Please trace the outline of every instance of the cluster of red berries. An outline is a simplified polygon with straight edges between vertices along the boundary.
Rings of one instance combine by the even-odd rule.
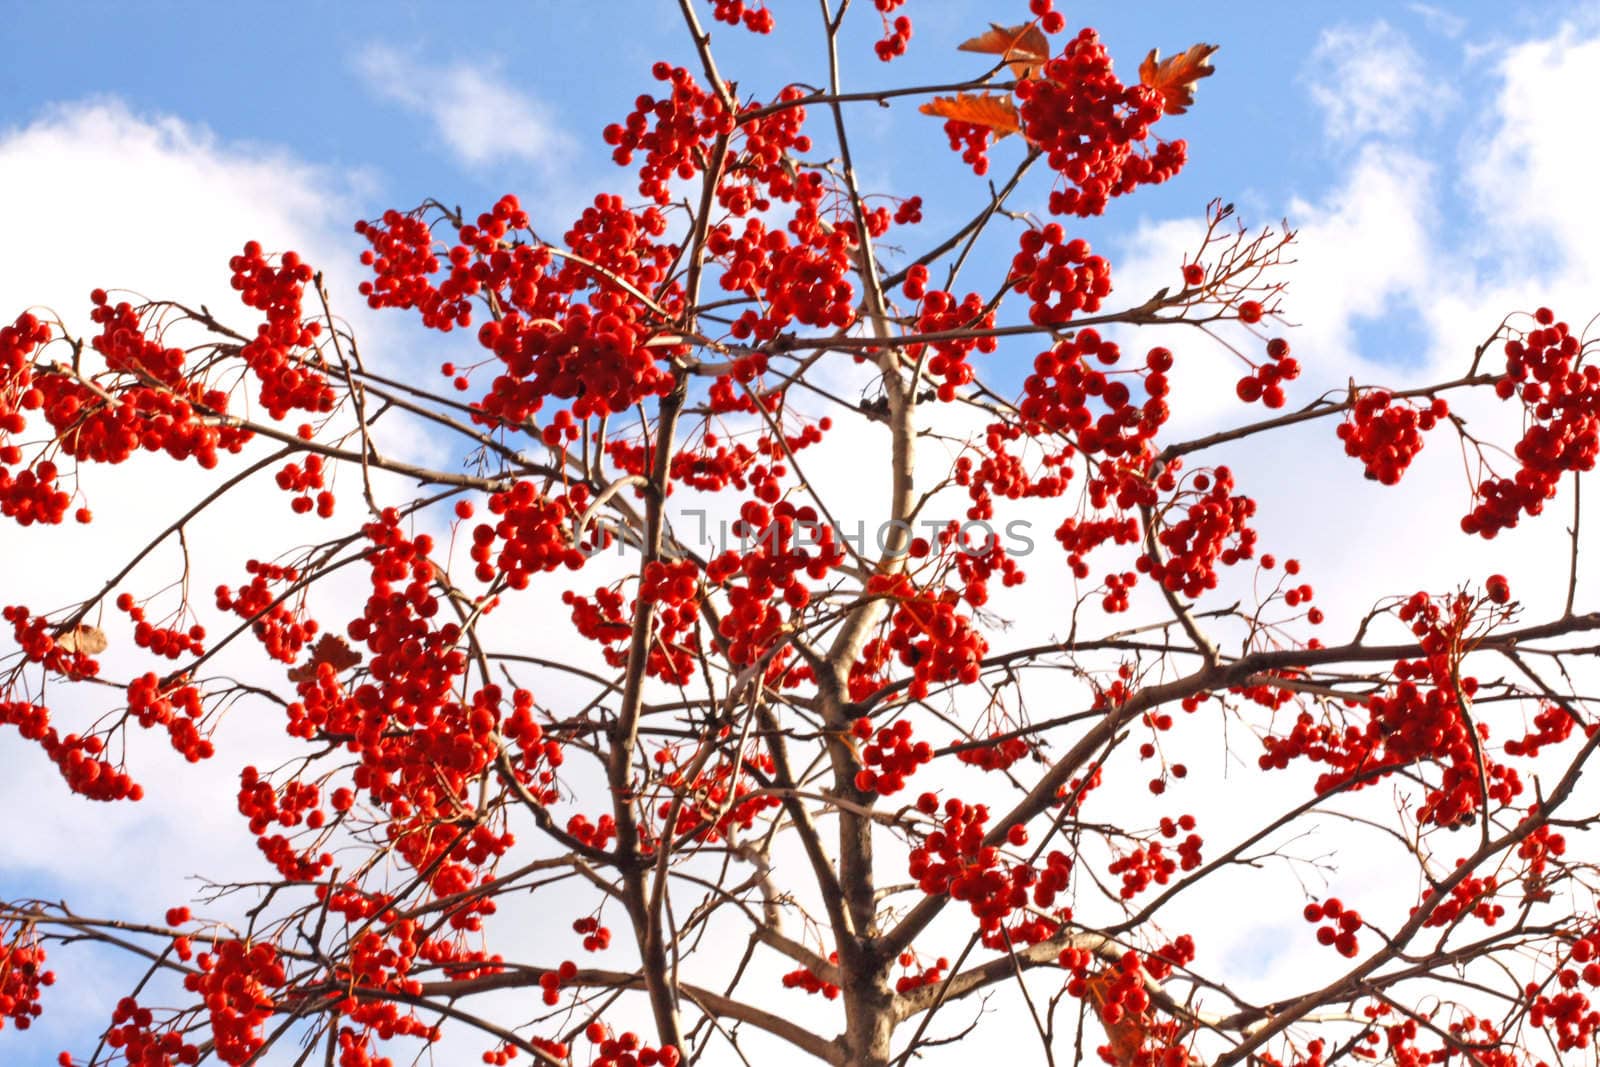
[[[988,147],[994,134],[993,128],[986,125],[948,118],[943,127],[952,151],[959,152],[963,161],[971,167],[975,175],[980,176],[987,174],[989,168]]]
[[[906,779],[920,767],[933,759],[933,748],[925,741],[912,741],[913,729],[909,719],[901,718],[892,725],[879,728],[875,733],[870,719],[864,717],[855,720],[850,732],[861,743],[860,758],[865,767],[856,773],[855,782],[857,790],[887,796],[905,789]]]
[[[311,365],[313,361],[296,358],[295,351],[314,345],[322,330],[319,322],[302,322],[302,302],[305,286],[312,280],[313,271],[293,250],[281,254],[277,268],[270,265],[256,241],[245,244],[242,254],[230,259],[231,283],[247,306],[265,312],[267,321],[258,328],[257,336],[242,348],[240,356],[260,382],[260,402],[272,417],[280,420],[292,409],[324,413],[332,411],[336,397],[324,374]]]
[[[1018,408],[1026,419],[1043,431],[1068,434],[1082,453],[1115,457],[1143,455],[1148,443],[1168,418],[1166,372],[1171,368],[1171,353],[1163,348],[1152,349],[1147,355],[1142,398],[1108,370],[1122,360],[1120,348],[1091,328],[1077,331],[1072,337],[1035,357],[1033,372],[1024,382],[1024,396]],[[1095,407],[1103,409],[1097,417]]]
[[[469,556],[476,563],[475,576],[483,583],[501,580],[513,590],[525,589],[531,576],[564,568],[575,570],[581,567],[586,557],[574,543],[570,526],[587,505],[587,494],[576,486],[571,494],[549,496],[525,479],[489,497],[486,507],[495,520],[474,525]]]
[[[196,958],[198,970],[185,976],[184,987],[202,998],[208,1011],[216,1056],[223,1062],[238,1067],[250,1061],[263,1045],[262,1028],[274,1013],[276,1006],[274,993],[287,983],[287,972],[274,946],[266,941],[247,942],[224,939]]]
[[[873,641],[899,658],[899,662],[914,672],[909,689],[912,699],[923,699],[931,686],[958,682],[964,685],[973,684],[980,675],[982,659],[989,649],[985,638],[968,617],[957,610],[960,598],[953,590],[920,589],[906,574],[878,574],[869,578],[867,595],[889,598],[894,604],[887,634]]]
[[[1066,323],[1078,312],[1095,312],[1112,289],[1110,265],[1103,257],[1092,254],[1089,243],[1081,237],[1067,241],[1061,224],[1053,222],[1041,228],[1024,230],[1019,239],[1020,247],[1011,264],[1009,280],[1015,291],[1026,295],[1030,301],[1029,321],[1037,325],[1057,325]]]
[[[682,767],[672,766],[677,750],[674,746],[656,751],[654,760],[665,769],[660,781],[674,795],[657,803],[657,816],[665,821],[677,807],[677,821],[663,832],[679,837],[692,834],[698,841],[714,843],[726,838],[734,827],[748,831],[762,813],[781,805],[781,798],[768,793],[753,794],[756,790],[752,775],[773,776],[775,767],[771,754],[753,747],[737,760],[724,755],[714,763],[702,768],[693,778],[687,776]],[[719,739],[725,740],[730,732],[725,726]]]
[[[889,17],[890,13],[902,4],[905,0],[873,0],[883,20],[883,36],[874,43],[875,54],[880,61],[887,62],[905,54],[909,40],[912,35],[913,25],[910,18],[903,15],[894,17],[892,21]]]
[[[590,916],[576,919],[572,925],[574,932],[582,936],[582,946],[585,951],[592,952],[602,951],[609,947],[611,939],[611,932],[609,928],[601,924],[597,918]]]
[[[918,810],[935,818],[938,826],[910,851],[908,871],[922,892],[930,896],[948,895],[954,900],[966,902],[977,919],[987,946],[1004,946],[1003,925],[1012,912],[1028,907],[1031,888],[1038,888],[1042,874],[1027,863],[1006,864],[998,847],[984,843],[989,812],[985,804],[969,805],[956,798],[947,799],[941,808],[933,794],[925,794],[918,800]],[[1051,895],[1065,886],[1070,864],[1052,864],[1048,869]],[[1029,840],[1025,827],[1013,825],[1006,834],[1007,843],[1019,848]],[[1029,941],[1048,939],[1059,926],[1046,922],[1042,930],[1030,929],[1041,924],[1029,923]]]
[[[727,111],[718,95],[701,88],[687,69],[657,61],[651,71],[656,80],[669,83],[671,93],[660,100],[647,94],[638,96],[633,110],[621,124],[611,124],[602,131],[605,142],[613,147],[613,158],[621,167],[630,165],[636,152],[646,157],[639,169],[641,194],[662,206],[670,203],[669,181],[693,179],[703,168],[708,157],[707,144],[716,137],[734,132],[734,117]]]
[[[747,6],[744,0],[714,0],[713,17],[717,20],[733,26],[744,25],[749,31],[760,34],[770,34],[775,24],[771,10],[758,0],[754,3]]]
[[[134,623],[134,642],[137,647],[146,649],[157,656],[175,660],[185,655],[203,656],[205,650],[204,642],[207,632],[204,626],[197,623],[185,627],[177,625],[163,626],[148,622],[144,608],[135,603],[131,594],[123,593],[116,598],[115,606],[129,616],[130,621]]]
[[[1109,873],[1121,876],[1122,882],[1119,894],[1123,900],[1128,900],[1149,888],[1151,884],[1166,885],[1175,873],[1197,869],[1201,865],[1203,838],[1190,831],[1177,848],[1177,859],[1173,858],[1160,841],[1149,842],[1114,860],[1108,867]],[[1163,819],[1161,829],[1163,836],[1174,839],[1180,830],[1193,831],[1195,819],[1186,813],[1179,820]]]
[[[1425,408],[1399,401],[1386,390],[1376,389],[1362,392],[1337,430],[1347,455],[1362,460],[1366,477],[1388,485],[1398,484],[1404,472],[1423,446],[1422,434],[1433,428],[1449,411],[1447,401],[1434,397]]]
[[[159,680],[155,673],[149,672],[134,678],[127,687],[128,714],[143,728],[149,729],[159,725],[166,727],[173,748],[191,763],[210,758],[214,753],[212,742],[200,732],[204,712],[201,693],[197,687],[182,679]]]
[[[811,968],[803,967],[787,973],[782,978],[782,983],[785,988],[798,988],[810,994],[821,994],[825,999],[832,1000],[837,999],[840,994],[840,986],[819,977]],[[837,964],[838,959],[837,951],[829,954],[829,963]]]
[[[1238,380],[1234,391],[1240,400],[1250,403],[1260,400],[1267,408],[1276,409],[1284,406],[1287,399],[1281,383],[1298,377],[1300,369],[1298,361],[1289,356],[1289,346],[1283,338],[1272,338],[1266,346],[1270,361],[1254,366],[1251,372]],[[1259,305],[1247,300],[1240,307],[1241,318],[1247,313],[1246,309],[1255,307],[1255,321],[1259,321]]]
[[[334,862],[331,854],[297,850],[286,834],[268,832],[276,828],[289,829],[321,821],[320,789],[290,779],[277,788],[253,766],[246,766],[241,773],[241,783],[237,798],[238,811],[249,820],[249,831],[256,836],[258,847],[266,858],[288,879],[314,880]]]
[[[1302,711],[1289,735],[1263,738],[1262,769],[1285,767],[1295,757],[1329,764],[1333,769],[1317,778],[1318,792],[1364,785],[1368,779],[1419,762],[1439,764],[1441,780],[1429,788],[1417,812],[1418,821],[1444,826],[1460,825],[1488,802],[1508,803],[1524,790],[1517,770],[1487,756],[1488,726],[1477,722],[1475,734],[1463,708],[1477,692],[1477,679],[1458,673],[1464,635],[1472,623],[1478,600],[1463,593],[1441,602],[1420,591],[1401,605],[1398,614],[1418,638],[1423,658],[1395,662],[1393,688],[1368,699],[1366,726],[1314,722],[1310,714]]]
[[[1423,924],[1424,928],[1452,926],[1469,914],[1491,927],[1505,914],[1505,908],[1493,899],[1499,888],[1497,877],[1491,874],[1484,877],[1469,876],[1456,884],[1447,897],[1437,903],[1428,914]],[[1410,914],[1415,915],[1419,908],[1412,907]],[[1425,898],[1432,893],[1423,893]]]
[[[798,86],[789,86],[781,90],[771,109],[760,115],[763,109],[753,102],[740,110],[734,145],[730,146],[730,158],[716,187],[718,202],[736,216],[770,209],[773,201],[791,202],[814,188],[809,181],[799,181],[793,166],[792,154],[804,154],[812,149],[811,139],[802,132],[807,111],[796,103],[806,95]]]
[[[1137,560],[1138,571],[1148,574],[1167,589],[1194,598],[1217,585],[1216,565],[1230,566],[1254,556],[1256,533],[1246,525],[1257,509],[1252,498],[1232,494],[1234,483],[1229,467],[1217,467],[1208,475],[1202,471],[1193,477],[1190,490],[1184,494],[1190,500],[1182,518],[1164,527],[1156,537],[1167,554],[1165,561],[1148,552]]]
[[[275,479],[277,486],[286,492],[292,493],[291,508],[297,514],[304,514],[315,510],[319,517],[328,518],[334,513],[335,495],[325,489],[323,458],[315,453],[305,457],[301,463],[289,462],[277,472]]]
[[[770,506],[758,500],[746,500],[732,532],[750,546],[744,551],[730,549],[709,562],[705,575],[707,583],[725,588],[729,606],[718,624],[731,663],[753,664],[782,638],[783,626],[808,606],[811,594],[804,581],[820,581],[845,558],[844,548],[831,525],[822,522],[817,509],[782,500]]]
[[[964,748],[956,753],[957,760],[985,771],[1005,771],[1034,750],[1023,737],[1007,737],[997,732],[984,743],[975,747]]]
[[[608,1027],[599,1022],[591,1022],[586,1029],[585,1036],[594,1047],[595,1055],[590,1067],[677,1067],[681,1060],[680,1052],[675,1046],[652,1047],[643,1043],[637,1034],[628,1031],[613,1037]]]
[[[190,1065],[200,1062],[200,1048],[185,1041],[182,1032],[156,1023],[153,1010],[139,1005],[136,997],[122,997],[114,1007],[110,1025],[105,1034],[105,1042],[130,1067],[172,1067],[177,1064]],[[63,1067],[73,1067],[70,1053],[63,1052],[58,1061]]]
[[[1307,923],[1321,923],[1316,932],[1316,938],[1319,944],[1335,947],[1340,954],[1351,959],[1359,953],[1358,934],[1363,925],[1363,920],[1356,910],[1345,907],[1338,898],[1329,898],[1321,903],[1310,903],[1305,906],[1303,914]]]
[[[895,990],[897,994],[904,994],[925,986],[935,985],[943,981],[951,963],[946,957],[940,957],[930,966],[919,966],[915,953],[903,952],[898,959],[898,963],[906,971],[895,979]]]
[[[1463,531],[1489,538],[1516,525],[1521,514],[1536,515],[1555,494],[1563,474],[1592,470],[1600,453],[1600,365],[1578,366],[1583,346],[1565,322],[1556,322],[1552,310],[1540,307],[1535,314],[1537,328],[1505,343],[1506,374],[1496,382],[1496,393],[1504,399],[1519,395],[1530,421],[1514,452],[1520,468],[1514,477],[1487,477],[1477,486],[1475,508],[1460,521]]]
[[[0,1029],[8,1018],[18,1030],[26,1030],[42,1011],[39,1001],[41,989],[54,984],[55,974],[43,968],[47,956],[29,928],[10,929],[0,923],[0,972]]]
[[[129,775],[104,757],[105,743],[99,735],[60,734],[51,723],[48,708],[28,701],[0,700],[0,725],[14,726],[23,739],[37,744],[57,766],[70,790],[87,798],[104,801],[141,799],[144,791]],[[31,616],[24,606],[7,606],[2,617],[12,625],[14,638],[28,660],[71,677],[91,677],[99,672],[94,660],[81,651],[65,652],[49,634],[45,618]]]
[[[564,959],[556,969],[545,971],[539,975],[538,981],[541,988],[542,1002],[548,1006],[554,1006],[560,1002],[560,991],[563,982],[569,982],[577,977],[578,971],[576,962]]]
[[[1149,1014],[1150,996],[1145,981],[1156,976],[1156,969],[1146,967],[1146,960],[1136,951],[1127,951],[1112,965],[1101,966],[1094,955],[1083,949],[1068,949],[1061,954],[1060,963],[1073,975],[1066,984],[1068,994],[1085,1000],[1095,1012],[1106,1032],[1107,1043],[1096,1048],[1102,1062],[1117,1067],[1185,1067],[1191,1062],[1187,1050],[1180,1044],[1181,1024],[1175,1019],[1156,1019]]]
[[[421,213],[404,213],[390,209],[376,222],[358,221],[353,228],[372,246],[361,254],[361,263],[372,268],[375,279],[359,283],[358,290],[372,308],[394,307],[419,309],[425,326],[445,331],[471,323],[467,296],[477,291],[477,284],[453,250],[451,276],[437,288],[428,279],[442,268],[439,257],[435,254],[431,227]]]
[[[1051,192],[1048,207],[1052,214],[1086,217],[1102,214],[1110,198],[1127,194],[1141,185],[1162,182],[1176,174],[1186,160],[1186,143],[1157,141],[1153,149],[1135,151],[1149,140],[1149,127],[1163,116],[1159,92],[1139,84],[1125,86],[1112,71],[1111,57],[1093,29],[1085,29],[1067,44],[1062,53],[1045,64],[1038,77],[1021,80],[1016,89],[1022,131],[1027,140],[1046,152],[1049,167],[1064,179],[1067,185]]]
[[[273,659],[294,664],[305,645],[315,637],[319,627],[315,620],[302,618],[288,603],[287,598],[272,589],[275,584],[293,585],[301,578],[298,568],[248,559],[244,568],[251,577],[249,582],[234,589],[220,584],[215,591],[215,604],[220,611],[229,611],[250,622],[253,633]],[[135,611],[130,596],[127,611]],[[119,596],[118,607],[124,603]]]
[[[937,396],[943,402],[954,401],[959,388],[970,383],[975,375],[968,361],[974,352],[991,353],[998,348],[996,339],[985,332],[994,326],[994,311],[985,308],[982,296],[970,292],[958,303],[949,292],[929,289],[924,295],[914,329],[914,333],[925,334],[955,331],[970,331],[970,335],[931,342],[932,354],[926,357],[925,372],[938,383]],[[906,346],[906,355],[912,359],[923,358],[927,344],[916,342]]]

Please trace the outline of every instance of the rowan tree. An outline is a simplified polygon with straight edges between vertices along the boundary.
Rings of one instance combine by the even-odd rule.
[[[544,217],[509,194],[478,214],[435,200],[361,222],[366,303],[454,337],[441,380],[409,380],[360,347],[313,263],[246,241],[227,267],[242,308],[93,291],[90,336],[35,308],[0,330],[0,512],[22,528],[98,522],[74,472],[157,454],[216,473],[213,488],[55,607],[11,605],[0,709],[9,760],[49,759],[66,787],[40,804],[138,802],[144,791],[130,742],[153,733],[190,761],[249,758],[212,747],[223,714],[275,716],[294,757],[241,770],[234,805],[264,864],[258,882],[211,886],[160,915],[91,916],[24,894],[0,909],[0,1017],[22,1029],[56,998],[47,956],[95,948],[141,960],[145,976],[61,1064],[324,1063],[361,1067],[439,1055],[557,1065],[773,1062],[889,1067],[1011,1041],[1040,1063],[1097,1056],[1118,1067],[1465,1063],[1502,1067],[1575,1058],[1596,1039],[1600,927],[1575,786],[1600,740],[1581,670],[1600,617],[1578,598],[1578,480],[1600,452],[1600,371],[1585,340],[1549,309],[1508,309],[1450,381],[1298,396],[1280,273],[1293,233],[1250,229],[1213,201],[1202,239],[1157,293],[1118,292],[1112,265],[1075,231],[1185,165],[1181,123],[1215,48],[1149,54],[1126,81],[1097,37],[1042,0],[963,45],[950,84],[859,90],[840,83],[840,39],[847,20],[882,21],[875,54],[890,73],[914,31],[904,0],[781,11],[744,0],[679,4],[698,64],[633,72],[642,95],[603,135],[622,171],[576,220]],[[1328,633],[1308,569],[1254,532],[1258,502],[1217,454],[1239,444],[1268,449],[1303,423],[1396,495],[1418,450],[1461,448],[1473,477],[1433,535],[1490,539],[1566,497],[1574,508],[1564,610],[1534,618],[1502,575],[1462,575],[1455,589],[1366,589],[1372,608],[1351,631]],[[964,223],[929,234],[920,197],[864,187],[852,130],[865,110],[912,103],[928,114],[926,152],[956,150],[973,171]],[[299,538],[209,593],[151,568],[196,522],[262,482],[274,482]],[[1408,899],[1236,894],[1197,925],[1186,901],[1300,863],[1303,831],[1331,821],[1389,859]],[[1266,1000],[1248,995],[1206,945],[1219,927],[1287,928],[1314,967]],[[710,28],[823,44],[816,84],[767,86],[719,70]],[[1187,360],[1236,381],[1237,402],[1206,433],[1172,434],[1174,365]],[[1282,783],[1273,810],[1228,808],[1203,760],[1225,743],[1234,775]],[[1521,438],[1483,440],[1452,407],[1480,394],[1517,416]],[[1017,643],[997,607],[1025,590],[1050,639]],[[854,461],[809,479],[808,450],[843,439]],[[407,459],[418,430],[446,443],[443,463]],[[1052,516],[1036,543],[1011,536],[1021,514]],[[244,649],[257,665],[245,678],[217,666]]]

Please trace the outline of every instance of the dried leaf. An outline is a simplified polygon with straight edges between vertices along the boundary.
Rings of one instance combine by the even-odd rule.
[[[1006,28],[991,22],[991,30],[977,37],[967,40],[958,46],[959,50],[1001,56],[1018,79],[1036,76],[1049,57],[1049,42],[1036,22]]]
[[[1162,60],[1158,49],[1152,49],[1140,66],[1139,74],[1141,83],[1158,91],[1162,95],[1164,112],[1169,115],[1183,114],[1194,101],[1195,82],[1215,72],[1208,60],[1218,49],[1218,45],[1196,44],[1183,53]]]
[[[1010,97],[993,94],[963,94],[952,97],[937,97],[919,107],[920,113],[990,128],[995,131],[997,140],[1020,130],[1020,122],[1017,110]]]
[[[342,637],[332,633],[324,633],[313,648],[311,657],[305,664],[289,669],[288,674],[289,681],[299,684],[315,680],[320,665],[326,663],[331,665],[337,674],[362,662],[361,655],[353,651]]]
[[[80,623],[71,630],[58,634],[55,638],[56,647],[64,652],[94,655],[102,652],[108,647],[108,641],[104,632],[98,628]]]

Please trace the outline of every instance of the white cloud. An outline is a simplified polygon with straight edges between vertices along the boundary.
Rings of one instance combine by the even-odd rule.
[[[1453,38],[1460,36],[1465,30],[1468,24],[1466,19],[1454,14],[1443,8],[1425,3],[1415,2],[1407,5],[1407,9],[1419,17],[1428,28],[1434,32]]]
[[[1503,85],[1493,108],[1491,126],[1466,146],[1466,177],[1484,221],[1498,246],[1535,254],[1546,268],[1588,279],[1585,291],[1593,295],[1592,281],[1600,264],[1600,214],[1594,210],[1593,179],[1600,170],[1600,146],[1585,133],[1592,128],[1592,115],[1586,102],[1592,97],[1593,72],[1600,63],[1600,38],[1583,38],[1569,25],[1550,38],[1520,44],[1507,53],[1497,69]],[[1548,262],[1553,252],[1562,262]]]
[[[374,45],[364,50],[357,59],[357,69],[373,92],[431,120],[438,135],[464,165],[475,167],[507,160],[523,160],[548,168],[562,160],[570,146],[570,137],[555,126],[545,106],[511,86],[504,79],[498,67],[480,62],[433,66],[388,46]]]
[[[1420,120],[1438,112],[1450,102],[1450,95],[1440,82],[1427,78],[1420,58],[1404,35],[1382,20],[1362,28],[1342,27],[1325,30],[1307,64],[1307,78],[1314,103],[1323,111],[1326,130],[1335,141],[1354,141],[1370,136],[1399,137],[1411,132]]]

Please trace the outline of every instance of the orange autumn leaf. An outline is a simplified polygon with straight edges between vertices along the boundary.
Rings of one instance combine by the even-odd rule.
[[[1107,968],[1088,979],[1089,1000],[1107,1035],[1109,1048],[1119,1067],[1129,1067],[1136,1062],[1145,1042],[1145,1026],[1147,1021],[1144,1016],[1124,1011],[1117,1012],[1112,1020],[1107,1018],[1110,988],[1115,984],[1113,972]]]
[[[1208,58],[1217,51],[1219,46],[1201,43],[1192,46],[1185,52],[1162,60],[1158,49],[1152,49],[1139,67],[1140,83],[1156,90],[1162,95],[1164,114],[1173,115],[1183,114],[1194,103],[1195,82],[1214,73]]]
[[[1036,76],[1039,70],[1049,58],[1049,42],[1036,22],[1006,28],[991,22],[991,29],[980,36],[969,39],[958,46],[959,50],[1000,56],[1010,67],[1013,74],[1019,79]]]
[[[103,652],[107,648],[108,642],[105,633],[96,627],[80,623],[72,629],[59,634],[55,638],[56,647],[65,652],[93,655]]]
[[[290,669],[287,673],[290,681],[298,684],[315,680],[319,666],[324,663],[330,664],[337,674],[360,663],[362,656],[352,650],[344,639],[332,633],[324,633],[312,650],[311,658],[304,664]]]
[[[921,113],[989,128],[995,131],[997,140],[1020,130],[1020,121],[1015,105],[1009,97],[992,94],[962,94],[952,97],[937,97],[919,108]]]

